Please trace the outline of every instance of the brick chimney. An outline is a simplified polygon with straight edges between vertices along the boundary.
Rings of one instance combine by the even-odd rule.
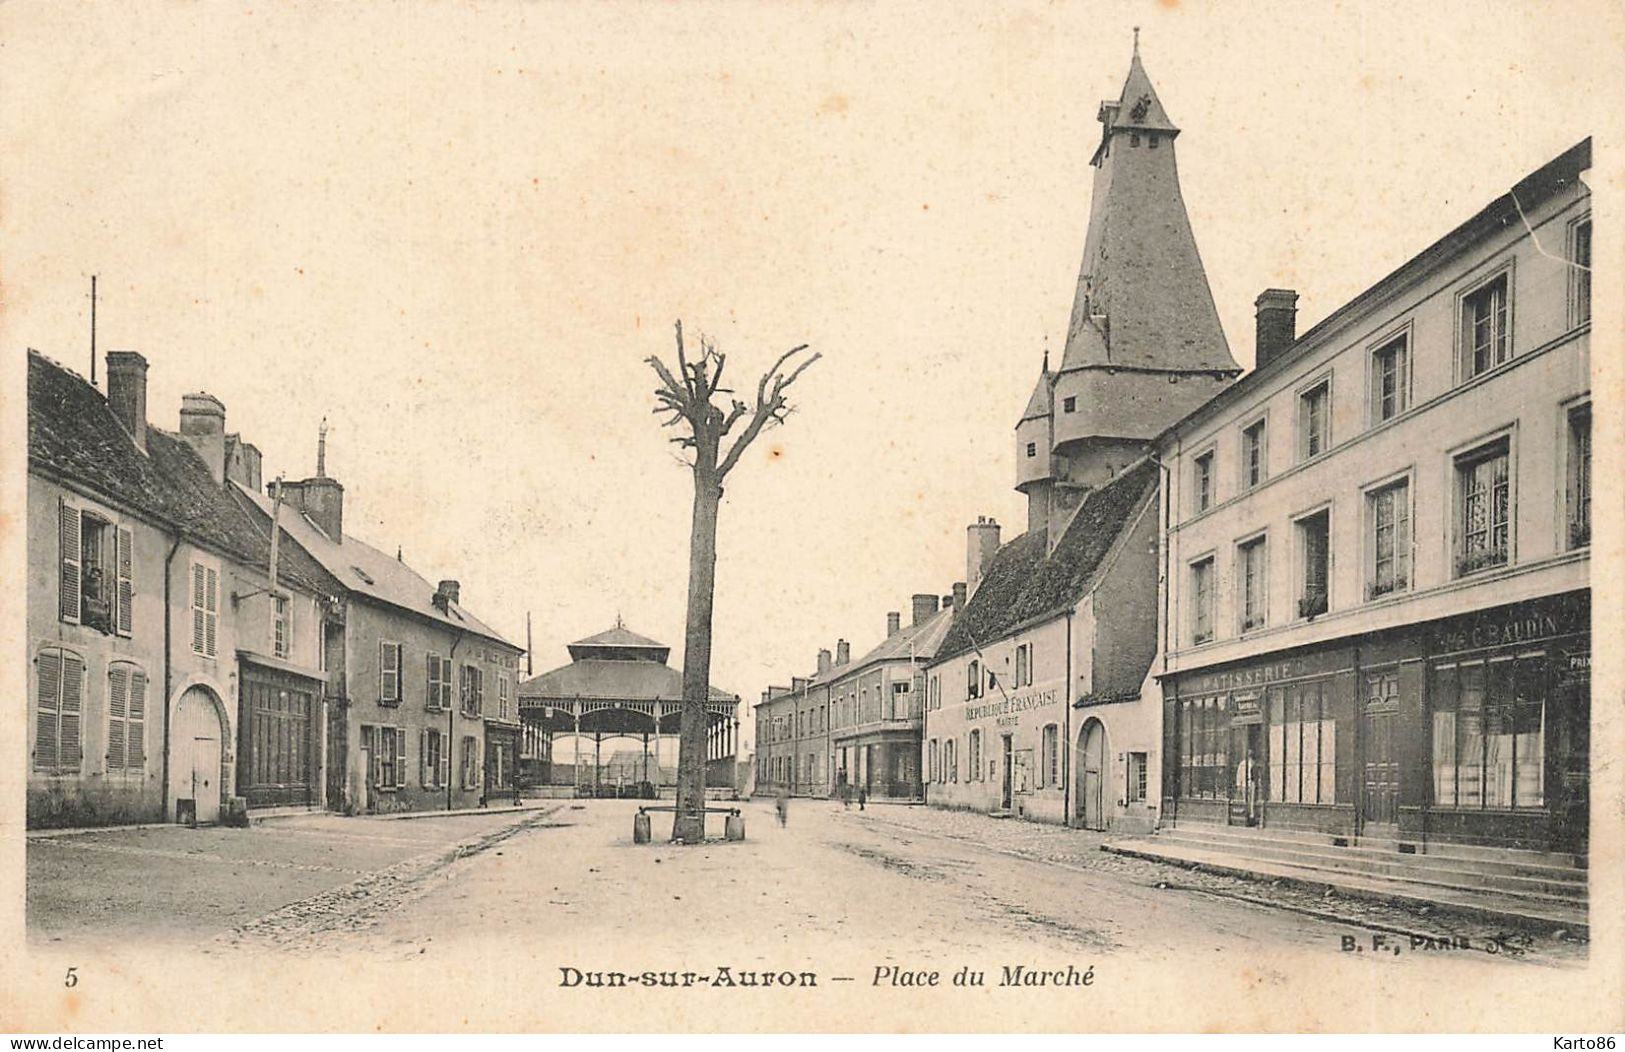
[[[448,579],[439,581],[434,598],[434,605],[443,612],[447,610],[451,604],[456,604],[460,602],[460,585],[457,580]]]
[[[952,593],[941,596],[941,609],[948,610],[954,609],[954,597]]]
[[[939,598],[935,594],[929,593],[917,593],[912,596],[912,625],[921,625],[938,611]]]
[[[1292,290],[1271,288],[1264,291],[1255,299],[1256,321],[1256,354],[1255,369],[1260,369],[1291,347],[1296,338],[1296,302],[1299,294]]]
[[[952,589],[954,610],[959,611],[964,610],[967,600],[967,586],[966,582],[956,582]]]
[[[827,673],[832,666],[833,660],[831,651],[827,649],[819,649],[817,656],[817,670],[819,674]]]
[[[804,692],[808,684],[808,679],[805,677],[792,677],[790,693],[799,693]]]
[[[837,666],[843,666],[850,663],[850,643],[843,639],[837,641],[835,662]]]
[[[223,485],[225,476],[225,407],[217,398],[204,392],[183,395],[180,413],[180,436],[202,459],[215,483]]]
[[[887,613],[887,629],[886,638],[896,635],[899,631],[901,626],[901,613],[896,611]]]
[[[967,579],[968,592],[974,592],[998,549],[1000,542],[1000,526],[994,519],[979,515],[977,522],[967,527]]]
[[[108,403],[117,420],[131,435],[138,449],[146,452],[146,382],[148,362],[141,354],[131,351],[111,351],[106,356]]]

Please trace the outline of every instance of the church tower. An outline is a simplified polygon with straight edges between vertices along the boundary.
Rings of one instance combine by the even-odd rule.
[[[1178,135],[1141,62],[1136,30],[1135,50],[1120,98],[1100,104],[1101,138],[1090,164],[1095,168],[1089,223],[1063,358],[1052,374],[1048,359],[1017,429],[1017,488],[1029,498],[1029,529],[1047,529],[1052,545],[1082,498],[1144,453],[1144,443],[1218,393],[1241,371],[1228,348],[1193,235],[1178,181],[1174,142]]]

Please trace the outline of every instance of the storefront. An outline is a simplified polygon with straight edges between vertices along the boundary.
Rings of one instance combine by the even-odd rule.
[[[322,688],[320,680],[288,663],[241,651],[241,715],[239,721],[237,792],[245,798],[250,808],[291,806],[308,807],[318,804],[321,773]]]
[[[920,743],[918,731],[909,727],[870,732],[838,740],[834,744],[836,771],[834,791],[839,795],[846,786],[855,794],[861,788],[869,797],[914,800],[920,798]]]
[[[1589,593],[1581,591],[1359,638],[1171,676],[1164,684],[1164,819],[1297,829],[1404,842],[1443,840],[1584,853],[1588,810],[1589,714]]]
[[[520,727],[487,722],[485,728],[485,745],[484,800],[517,798],[519,785]]]

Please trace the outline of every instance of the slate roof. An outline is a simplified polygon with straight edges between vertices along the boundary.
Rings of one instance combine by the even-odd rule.
[[[114,415],[104,396],[78,375],[31,349],[28,354],[29,470],[56,479],[139,514],[158,525],[176,528],[190,541],[251,566],[269,567],[269,532],[262,530],[224,486],[215,483],[208,467],[188,444],[177,436],[148,425],[146,455],[142,454]],[[316,562],[296,551],[279,550],[279,583],[321,594],[333,594],[336,582]]]
[[[517,692],[521,698],[652,700],[678,701],[683,697],[681,671],[661,662],[612,660],[588,658],[554,669],[521,683]],[[734,701],[737,696],[712,685],[709,698],[718,701]]]
[[[1076,512],[1056,548],[1046,556],[1047,537],[1043,531],[1029,531],[1001,546],[964,610],[952,622],[936,652],[937,662],[998,641],[1024,625],[1054,615],[1074,605],[1092,588],[1104,558],[1142,505],[1155,493],[1157,482],[1156,463],[1146,458],[1088,496]]]
[[[889,660],[908,660],[912,654],[915,658],[930,659],[937,651],[952,621],[952,609],[940,610],[920,624],[906,626],[857,659],[845,665],[834,667],[820,676],[814,676],[809,683],[832,682],[877,663]]]
[[[1047,353],[1041,374],[1018,424],[1023,423],[1030,419],[1041,419],[1049,417],[1052,411],[1051,399],[1052,395],[1053,378],[1049,368]]]
[[[618,625],[610,629],[573,642],[569,646],[616,647],[647,649],[670,649],[666,645],[631,631],[622,625]]]
[[[437,587],[411,569],[406,563],[350,534],[335,543],[307,517],[285,502],[278,517],[285,534],[319,563],[345,590],[460,630],[471,632],[516,650],[522,650],[457,603],[450,603],[444,613],[433,602]],[[233,488],[246,506],[252,506],[258,521],[268,524],[274,505],[272,498],[234,483]]]
[[[1112,127],[1138,130],[1153,130],[1176,134],[1179,130],[1171,121],[1153,87],[1136,48],[1117,106]]]

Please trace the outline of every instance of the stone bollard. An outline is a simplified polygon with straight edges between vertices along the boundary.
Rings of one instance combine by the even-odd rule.
[[[727,841],[743,841],[745,837],[745,826],[742,814],[730,814],[726,820],[725,837]]]
[[[646,844],[651,842],[651,821],[648,814],[640,812],[634,816],[634,829],[633,836],[635,844]]]

